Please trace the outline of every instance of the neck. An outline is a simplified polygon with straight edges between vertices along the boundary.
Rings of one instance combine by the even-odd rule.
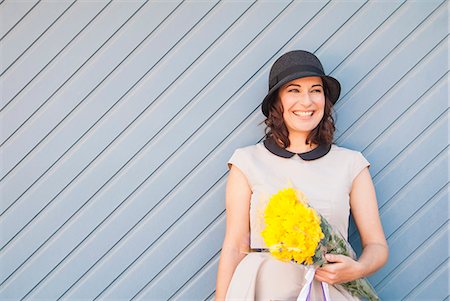
[[[307,135],[301,135],[303,136],[296,135],[294,138],[293,135],[289,135],[290,146],[286,149],[288,150],[295,153],[302,153],[310,151],[315,148],[318,146],[315,144],[307,144],[306,141]]]

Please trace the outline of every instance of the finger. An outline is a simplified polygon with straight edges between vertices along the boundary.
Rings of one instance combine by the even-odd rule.
[[[320,282],[324,282],[330,284],[335,284],[336,282],[336,275],[326,275],[316,274],[314,279]]]
[[[321,282],[325,282],[328,283],[328,279],[324,277],[318,276],[320,275],[315,275],[314,279],[317,281]]]
[[[337,262],[330,262],[319,268],[315,271],[321,271],[332,272],[339,268],[342,264],[343,263]]]
[[[328,267],[324,267],[324,268],[317,269],[315,274],[321,277],[325,277],[327,278],[334,277],[332,276],[336,275],[336,271],[332,268]]]
[[[316,270],[316,273],[336,274],[339,271],[346,268],[346,264],[341,262],[335,261],[337,262],[329,263]]]
[[[326,254],[325,257],[328,262],[343,262],[347,261],[348,257],[344,255],[334,254]]]

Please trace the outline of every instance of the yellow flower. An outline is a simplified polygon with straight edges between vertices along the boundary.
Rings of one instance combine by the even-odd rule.
[[[306,197],[303,193],[292,188],[288,188],[279,191],[271,197],[266,207],[264,216],[265,222],[265,228],[262,232],[262,236],[272,255],[283,261],[289,261],[293,260],[298,263],[312,264],[315,251],[320,241],[324,236],[320,226],[320,217],[314,209],[308,206]]]

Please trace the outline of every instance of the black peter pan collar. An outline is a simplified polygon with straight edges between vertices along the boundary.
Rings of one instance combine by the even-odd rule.
[[[282,148],[278,146],[274,140],[269,138],[264,140],[264,145],[271,153],[283,158],[290,158],[297,154],[301,159],[307,161],[316,160],[326,155],[331,149],[331,145],[320,145],[314,149],[310,151],[302,153],[294,153]]]

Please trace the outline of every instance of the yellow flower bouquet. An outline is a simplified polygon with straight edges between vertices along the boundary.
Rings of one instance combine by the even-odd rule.
[[[326,263],[325,254],[329,253],[334,254],[339,254],[355,258],[354,252],[346,240],[339,234],[335,232],[325,218],[318,214],[313,208],[309,206],[305,194],[292,188],[287,188],[279,191],[271,196],[264,212],[265,227],[261,234],[272,255],[276,258],[282,261],[292,261],[299,264],[318,267],[322,266]],[[340,284],[344,288],[355,297],[365,298],[371,301],[380,300],[373,288],[365,277],[360,279]]]

